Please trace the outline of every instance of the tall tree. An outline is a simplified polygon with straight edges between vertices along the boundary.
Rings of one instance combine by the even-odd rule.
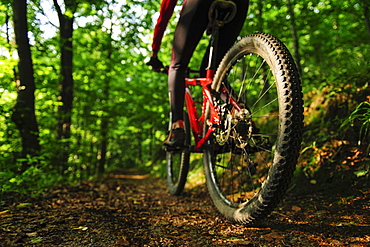
[[[297,33],[296,20],[294,10],[294,3],[291,1],[293,0],[286,0],[287,7],[288,9],[288,13],[290,17],[290,27],[292,36],[294,53],[294,58],[300,75],[302,75],[301,61],[301,57],[299,49],[299,38]]]
[[[105,170],[105,166],[107,153],[108,143],[109,121],[110,116],[108,103],[109,99],[109,95],[112,69],[111,61],[113,49],[112,44],[112,39],[111,34],[112,36],[113,23],[111,23],[110,31],[108,40],[106,45],[103,46],[107,49],[106,60],[105,76],[103,80],[104,85],[103,86],[102,93],[103,113],[101,118],[100,131],[100,136],[101,140],[99,149],[98,162],[98,174],[103,174]]]
[[[59,117],[57,125],[57,140],[64,140],[61,142],[62,148],[62,152],[60,152],[58,159],[62,169],[64,169],[68,161],[69,149],[69,140],[71,136],[72,109],[73,103],[73,92],[74,82],[72,72],[73,74],[73,42],[72,44],[74,15],[76,11],[78,3],[74,0],[64,0],[64,14],[62,11],[60,6],[56,0],[53,0],[57,12],[60,25],[59,29],[60,33],[60,42],[61,64],[59,91],[60,92],[59,101],[61,102],[58,108],[58,115]]]
[[[37,156],[40,150],[40,146],[38,138],[39,136],[39,130],[35,112],[35,85],[33,65],[28,35],[27,6],[27,0],[12,0],[13,13],[14,29],[18,53],[19,58],[18,69],[18,73],[15,77],[17,84],[17,100],[13,110],[12,119],[20,132],[20,134],[22,141],[22,157],[26,158],[28,156]],[[27,169],[31,165],[27,162],[23,162],[21,172]]]
[[[367,0],[362,0],[364,15],[365,23],[367,30],[369,37],[370,35],[370,2]]]

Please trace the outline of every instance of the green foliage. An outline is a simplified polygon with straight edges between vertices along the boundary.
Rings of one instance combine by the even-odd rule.
[[[342,123],[341,127],[342,129],[351,128],[355,128],[359,126],[358,139],[358,145],[368,145],[367,153],[366,155],[370,156],[370,147],[369,143],[370,135],[370,101],[365,101],[360,103],[347,119]],[[363,170],[358,170],[353,173],[358,177],[366,176],[370,176],[370,164],[366,165]]]
[[[26,193],[30,191],[41,192],[41,189],[54,184],[61,181],[62,178],[58,175],[56,171],[50,171],[48,162],[46,160],[44,156],[34,157],[29,156],[26,158],[20,158],[16,160],[16,166],[20,167],[20,163],[26,162],[31,165],[27,170],[21,173],[17,172],[14,167],[2,169],[2,172],[0,172],[0,193],[6,191],[16,192],[21,193]]]
[[[368,101],[364,101],[366,102],[361,102],[346,120],[342,123],[341,127],[343,128],[348,127],[353,127],[357,124],[358,125],[360,125],[360,129],[358,139],[358,144],[361,145],[361,143],[365,140],[369,140],[370,136],[370,102]]]

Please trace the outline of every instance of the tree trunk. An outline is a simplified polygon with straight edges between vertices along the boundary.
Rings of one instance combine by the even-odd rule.
[[[100,132],[100,136],[101,140],[98,155],[98,175],[102,175],[105,171],[106,155],[107,154],[108,140],[109,117],[108,102],[109,98],[110,78],[109,73],[106,73],[105,81],[104,82],[105,84],[103,90],[103,98],[102,103],[104,104],[103,107],[103,114],[101,119]],[[111,48],[108,52],[107,61],[108,64],[110,62],[111,54]],[[108,69],[111,66],[107,66]]]
[[[105,48],[107,52],[106,59],[105,58],[106,67],[104,83],[103,88],[103,95],[102,99],[103,109],[103,113],[101,121],[100,132],[101,141],[100,146],[98,162],[99,162],[98,167],[98,174],[100,175],[104,173],[105,169],[106,157],[108,145],[109,121],[110,116],[108,103],[110,94],[109,92],[110,88],[111,76],[110,77],[112,68],[111,69],[112,60],[111,62],[113,49],[112,43],[113,41],[112,37],[113,29],[113,20],[110,27],[110,33],[109,39]],[[112,15],[111,18],[112,21]]]
[[[13,110],[12,119],[20,132],[21,140],[22,138],[22,157],[25,158],[28,156],[35,156],[39,155],[40,150],[38,125],[35,114],[35,86],[33,66],[28,36],[27,9],[27,5],[26,0],[13,0],[12,6],[13,8],[13,15],[15,36],[16,40],[19,59],[18,68],[18,76],[16,76],[17,88],[17,100]],[[31,165],[27,162],[23,162],[21,173]]]
[[[294,11],[292,2],[290,1],[292,0],[286,0],[287,5],[288,9],[288,13],[290,16],[290,25],[293,43],[294,54],[294,58],[296,63],[299,74],[302,75],[301,60],[301,56],[299,50],[299,39],[297,33],[296,23]]]
[[[143,132],[141,131],[140,130],[137,134],[136,132],[138,144],[137,157],[138,155],[137,162],[137,163],[139,166],[143,164],[142,146],[143,139],[142,134],[143,136]]]
[[[58,161],[61,171],[68,167],[67,166],[69,152],[71,132],[71,123],[73,100],[73,92],[74,82],[72,73],[73,71],[73,45],[72,41],[73,31],[74,13],[76,12],[77,4],[75,0],[65,0],[64,2],[66,14],[63,14],[57,0],[52,0],[57,11],[60,25],[60,35],[61,69],[61,77],[59,87],[59,101],[61,102],[58,108],[58,118],[56,139],[61,141],[61,151],[57,153],[59,154]]]
[[[101,140],[99,153],[98,162],[98,175],[104,174],[105,170],[106,156],[107,152],[108,142],[108,126],[109,124],[108,117],[104,115],[101,124]]]
[[[364,11],[365,26],[366,26],[369,37],[370,37],[370,4],[369,0],[362,0]]]

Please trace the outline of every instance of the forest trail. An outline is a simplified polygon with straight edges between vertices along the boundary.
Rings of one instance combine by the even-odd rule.
[[[321,186],[317,188],[313,185],[305,190],[293,189],[266,220],[253,226],[235,224],[225,219],[217,212],[209,198],[205,185],[186,189],[184,195],[177,197],[168,194],[165,180],[130,171],[113,173],[97,181],[83,183],[51,189],[39,197],[22,201],[17,200],[9,201],[0,206],[0,246],[154,246],[313,246],[370,246],[370,194],[367,188],[349,187],[345,190],[333,192],[333,186]]]

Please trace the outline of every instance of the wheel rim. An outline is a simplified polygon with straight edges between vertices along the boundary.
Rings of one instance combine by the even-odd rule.
[[[241,112],[232,109],[230,105],[223,103],[220,99],[221,109],[221,129],[216,130],[215,137],[212,141],[211,149],[213,159],[210,167],[211,171],[211,178],[216,186],[216,189],[224,202],[233,207],[239,207],[240,204],[247,202],[258,193],[268,177],[268,172],[273,163],[274,155],[279,132],[279,111],[278,92],[273,74],[265,60],[256,54],[251,54],[235,60],[223,79],[222,83],[245,109]]]
[[[170,180],[170,184],[174,187],[178,184],[180,177],[181,167],[184,154],[185,155],[183,151],[179,150],[181,151],[167,151],[168,159],[167,157],[168,162],[171,162],[171,164],[169,164],[167,170],[167,174]]]

